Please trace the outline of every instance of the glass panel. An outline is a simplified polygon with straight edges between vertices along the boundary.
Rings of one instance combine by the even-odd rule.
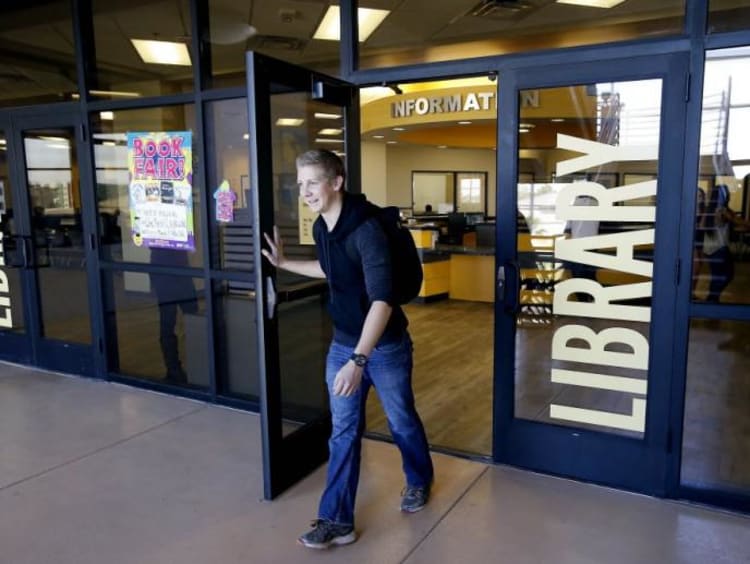
[[[193,86],[192,61],[195,55],[191,51],[191,20],[189,0],[141,0],[137,2],[122,0],[92,0],[96,66],[89,93],[96,98],[121,99],[145,96],[176,94],[191,91]]]
[[[0,73],[0,106],[17,106],[69,100],[78,95],[77,70],[74,55],[74,44],[70,0],[50,0],[42,3],[26,2],[3,2],[0,8],[0,59],[2,66]]]
[[[316,39],[315,34],[318,26],[329,8],[327,2],[287,2],[279,3],[274,0],[239,0],[232,3],[209,1],[210,42],[213,83],[213,87],[245,86],[245,52],[250,50],[320,71],[330,75],[338,75],[340,71],[340,42],[332,39]]]
[[[217,377],[219,393],[257,402],[259,398],[258,363],[257,352],[257,329],[255,295],[251,289],[254,284],[247,282],[225,281],[220,282],[216,281],[214,285],[214,312],[216,336],[215,341],[217,364]]]
[[[208,103],[206,113],[209,125],[208,139],[212,139],[209,188],[213,196],[210,203],[210,217],[212,248],[212,266],[225,270],[254,271],[250,185],[249,180],[247,114],[247,100],[242,98]]]
[[[101,253],[105,260],[178,266],[202,267],[202,252],[199,212],[202,202],[202,186],[193,172],[194,154],[200,154],[199,141],[195,134],[194,106],[172,106],[122,111],[99,112],[91,115],[96,179],[96,193]],[[169,217],[169,223],[162,220]]]
[[[708,31],[710,33],[728,31],[745,30],[750,29],[750,2],[747,0],[709,0]]]
[[[368,8],[372,14],[360,13],[360,68],[373,68],[470,58],[474,57],[606,43],[683,33],[685,0],[662,0],[658,2],[613,1],[611,8],[599,8],[545,0],[526,0],[522,2],[479,0],[407,0],[399,2],[375,2],[371,0],[359,0],[360,12]],[[364,26],[363,18],[380,15],[386,18],[380,24],[377,19]]]
[[[750,47],[707,51],[703,99],[699,179],[696,193],[697,206],[693,260],[693,299],[708,302],[750,303],[750,211],[750,127],[750,76],[747,71],[750,64]]]
[[[644,434],[647,390],[654,234],[662,80],[582,85],[520,92],[519,171],[518,195],[519,221],[517,245],[521,279],[521,310],[518,316],[515,413],[520,418],[638,437]],[[602,153],[602,146],[622,147],[621,151]]]
[[[126,375],[183,386],[204,388],[209,386],[209,360],[207,352],[207,327],[202,279],[153,273],[106,271],[104,277],[106,327],[112,361],[110,370]]]
[[[42,319],[42,335],[51,338],[87,344],[91,343],[91,337],[83,228],[81,214],[80,179],[76,151],[75,131],[72,127],[55,129],[28,131],[24,133],[25,162],[32,219],[34,262],[37,268],[40,307]]]
[[[705,488],[717,488],[732,493],[750,495],[750,459],[746,456],[750,445],[750,413],[747,408],[747,400],[750,389],[750,382],[747,377],[747,367],[750,360],[750,323],[737,321],[693,320],[690,327],[689,348],[687,367],[687,383],[682,452],[681,481],[683,485]]]
[[[4,131],[0,129],[0,259],[0,315],[0,330],[25,333],[25,321],[23,307],[21,277],[19,269],[22,265],[21,248],[23,241],[16,237],[17,233],[14,215],[13,196],[9,178],[8,141]]]
[[[400,85],[400,94],[387,87],[361,89],[362,190],[372,202],[400,206],[422,255],[424,280],[418,299],[404,307],[414,345],[413,387],[418,409],[431,445],[481,455],[492,454],[492,419],[494,348],[496,161],[497,116],[496,107],[497,84],[486,77]],[[367,406],[367,431],[389,436],[389,429],[375,393],[370,396]],[[485,198],[484,187],[493,186]],[[459,193],[463,184],[465,197]]]
[[[328,412],[328,398],[325,383],[325,359],[332,335],[331,322],[326,310],[327,286],[325,280],[312,280],[279,269],[277,276],[277,294],[286,296],[277,309],[281,390],[282,394],[282,413],[285,420],[284,433],[292,432],[297,426],[316,419]],[[297,186],[296,157],[307,149],[314,148],[334,149],[342,156],[344,108],[312,100],[308,93],[286,93],[271,96],[271,120],[276,126],[272,128],[275,226],[279,229],[287,256],[302,260],[317,258],[312,233],[312,222],[317,218],[303,203]],[[327,127],[337,129],[335,134],[323,136],[320,130]],[[278,90],[272,85],[271,91]]]

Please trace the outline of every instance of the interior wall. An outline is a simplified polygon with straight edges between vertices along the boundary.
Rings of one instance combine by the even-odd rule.
[[[362,192],[367,195],[368,200],[381,206],[393,204],[388,198],[387,189],[387,162],[385,145],[380,143],[361,141],[361,162]]]
[[[398,145],[386,147],[387,165],[387,204],[407,208],[412,206],[412,170],[487,172],[488,215],[494,216],[496,205],[496,155],[493,149],[439,149],[431,147]]]

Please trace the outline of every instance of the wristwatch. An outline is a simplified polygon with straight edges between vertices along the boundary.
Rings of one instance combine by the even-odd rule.
[[[352,360],[356,366],[360,367],[364,367],[368,362],[368,358],[365,354],[352,353],[349,360]]]

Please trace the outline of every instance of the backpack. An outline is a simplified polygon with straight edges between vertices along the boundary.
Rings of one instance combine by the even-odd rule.
[[[382,207],[372,204],[375,209],[374,215],[377,219],[387,238],[391,260],[394,299],[397,304],[405,304],[416,298],[420,291],[423,279],[422,263],[413,238],[409,230],[401,223],[399,209],[394,206]],[[358,263],[360,259],[352,237],[348,237],[346,241],[346,252],[353,261]]]

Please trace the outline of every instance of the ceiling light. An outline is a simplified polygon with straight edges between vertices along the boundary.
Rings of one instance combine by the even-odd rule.
[[[142,60],[147,63],[171,65],[191,66],[189,53],[186,44],[179,42],[172,42],[152,40],[131,39],[131,41]]]
[[[393,127],[395,128],[391,128],[395,131],[405,131],[405,128],[401,127]]]
[[[6,139],[0,139],[0,145],[6,145],[7,143]]]
[[[140,97],[140,93],[135,92],[119,91],[95,90],[90,90],[90,94],[95,96],[110,97],[122,97],[127,98],[136,97]]]
[[[440,145],[436,147],[439,149],[447,149],[447,146],[445,145]]]
[[[553,122],[558,123],[563,122],[566,120],[563,118],[551,118],[550,121]]]
[[[590,7],[603,8],[611,8],[620,4],[626,0],[556,0],[557,3]]]
[[[526,128],[520,128],[519,131],[519,133],[528,133],[530,130]]]
[[[385,143],[390,144],[395,144],[398,142],[394,141],[388,141]]]
[[[382,139],[385,137],[382,135],[373,135],[372,137],[376,139]]]
[[[275,125],[279,126],[298,127],[304,123],[304,119],[300,118],[278,118]]]
[[[316,112],[315,114],[314,112],[314,117],[318,119],[340,119],[341,115],[339,114],[325,113]]]
[[[249,135],[250,134],[246,133],[242,135],[244,140],[249,140]]]
[[[359,42],[364,42],[382,22],[391,11],[385,10],[362,8],[358,8],[358,16]],[[329,6],[329,7],[313,36],[314,39],[331,40],[340,40],[340,13],[339,6]]]
[[[317,143],[343,143],[344,141],[345,140],[341,139],[321,138],[316,138],[315,141]]]
[[[100,119],[110,121],[114,120],[114,112],[110,111],[103,111],[101,112],[100,113]]]
[[[470,121],[465,120],[463,121],[459,121],[458,124],[461,125],[467,125],[473,123]]]
[[[521,128],[527,129],[531,129],[535,127],[535,124],[525,123],[520,123],[519,126]]]
[[[320,136],[321,135],[339,135],[342,133],[342,129],[336,128],[324,128],[319,131]]]

